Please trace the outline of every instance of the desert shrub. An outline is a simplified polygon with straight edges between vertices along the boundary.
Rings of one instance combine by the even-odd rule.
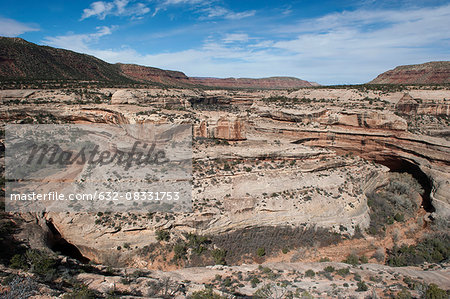
[[[16,275],[10,277],[9,281],[3,280],[2,285],[10,287],[6,291],[0,294],[0,298],[29,298],[39,294],[39,286],[32,278],[28,277],[23,277]]]
[[[396,213],[394,216],[394,220],[398,222],[403,222],[404,220],[404,215],[401,213]]]
[[[430,299],[445,299],[449,297],[446,291],[442,289],[441,289],[435,284],[429,284],[427,288],[425,294],[425,298]]]
[[[122,277],[120,280],[121,283],[125,285],[130,285],[133,281],[133,279],[127,276],[126,277]]]
[[[350,274],[350,272],[349,268],[342,268],[337,270],[336,269],[336,274],[341,275],[339,276],[345,277]]]
[[[368,258],[364,255],[362,255],[359,259],[360,263],[363,264],[368,263]]]
[[[220,249],[215,249],[211,251],[211,254],[213,257],[215,264],[220,265],[225,265],[226,263],[225,256],[226,258],[226,250]]]
[[[306,271],[305,274],[306,277],[313,277],[315,276],[315,272],[311,269],[310,269]]]
[[[80,285],[76,285],[72,291],[72,292],[63,295],[63,299],[92,299],[96,298],[95,292],[94,291],[89,289],[86,285],[82,284],[78,284]]]
[[[226,297],[221,296],[213,291],[213,290],[208,288],[204,290],[195,292],[193,293],[189,296],[186,298],[193,299],[225,299]]]
[[[257,277],[253,277],[250,281],[252,288],[256,288],[257,285],[261,282],[259,278]]]
[[[410,292],[406,289],[402,289],[402,290],[398,292],[395,296],[395,299],[412,299],[412,296]]]
[[[187,246],[193,250],[193,252],[199,255],[204,252],[207,248],[207,245],[212,242],[205,236],[200,236],[195,234],[189,233],[186,236],[188,243],[187,241]]]
[[[358,264],[359,262],[359,257],[354,254],[349,254],[345,260],[343,260],[343,262],[354,266]]]
[[[156,233],[156,239],[159,241],[169,241],[170,237],[170,235],[169,231],[165,230],[157,230]]]
[[[14,269],[21,269],[28,270],[29,267],[26,259],[24,255],[18,254],[16,254],[11,258],[9,267],[13,268]]]
[[[21,220],[16,219],[12,216],[4,212],[4,201],[0,200],[0,263],[7,265],[15,254],[24,253],[25,249],[19,241],[15,239],[14,234],[18,231],[18,227],[17,223]],[[4,187],[0,188],[0,192],[3,193]],[[0,180],[3,181],[4,177],[0,175]],[[4,185],[1,182],[0,185]],[[2,194],[0,194],[1,198]]]
[[[328,280],[333,281],[333,277],[332,273],[326,272],[321,273],[324,274],[322,275],[328,279]]]
[[[335,271],[335,268],[332,266],[328,266],[324,268],[324,271],[331,273]]]
[[[262,267],[260,264],[260,267],[258,269],[261,271],[262,275],[272,280],[274,280],[280,276],[280,274],[275,273],[273,270],[268,267]]]
[[[357,287],[356,291],[359,292],[364,292],[368,290],[368,287],[364,281],[358,281],[357,283]]]
[[[259,249],[258,247],[256,254],[257,252],[257,255],[261,257],[265,255],[266,254],[265,249],[266,248],[261,247]]]
[[[370,276],[369,279],[371,281],[379,283],[382,282],[382,278],[378,276]]]
[[[44,281],[49,281],[53,279],[56,273],[55,266],[56,268],[56,260],[48,254],[39,250],[30,249],[25,252],[24,255],[17,254],[13,256],[10,262],[10,267],[15,268],[29,270],[33,273],[37,274],[40,278],[46,280]]]
[[[173,249],[174,253],[174,259],[177,260],[182,259],[186,259],[187,247],[185,242],[181,241],[178,242],[178,243],[174,245]]]
[[[421,264],[425,262],[434,263],[440,263],[448,260],[450,252],[450,234],[435,234],[427,237],[415,245],[409,245],[411,246],[404,245],[400,247],[395,247],[391,250],[388,250],[388,256],[385,264],[392,266],[405,266]]]

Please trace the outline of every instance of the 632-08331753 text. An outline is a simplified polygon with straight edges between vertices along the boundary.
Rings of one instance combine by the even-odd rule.
[[[97,200],[116,201],[125,199],[130,201],[133,200],[164,201],[162,200],[171,201],[178,201],[180,198],[180,192],[164,191],[152,192],[154,191],[120,192],[113,192],[109,191],[89,193],[75,193],[65,194],[54,191],[46,193],[38,193],[34,192],[26,193],[11,193],[8,200],[15,201],[64,201]]]

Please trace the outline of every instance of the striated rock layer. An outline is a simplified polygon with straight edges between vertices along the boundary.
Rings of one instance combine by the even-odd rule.
[[[366,194],[384,183],[387,171],[408,171],[420,180],[425,190],[424,206],[437,217],[450,217],[450,140],[409,132],[409,123],[397,112],[399,101],[403,94],[377,94],[381,99],[365,99],[368,95],[354,90],[334,90],[326,89],[289,91],[209,91],[146,89],[102,89],[90,91],[97,102],[90,101],[85,96],[70,100],[73,91],[53,90],[34,90],[0,91],[1,106],[0,117],[7,122],[38,122],[112,123],[117,124],[151,122],[192,123],[194,132],[193,157],[194,178],[193,199],[193,213],[178,213],[166,218],[162,214],[143,215],[101,216],[82,213],[48,213],[42,216],[54,226],[67,241],[75,245],[86,258],[103,263],[114,258],[140,267],[157,268],[158,264],[138,257],[134,251],[156,242],[155,231],[161,229],[170,229],[172,235],[182,237],[185,232],[218,236],[229,232],[268,226],[274,227],[289,226],[295,227],[318,226],[338,233],[343,230],[352,235],[358,225],[362,230],[369,225],[369,218]],[[450,96],[447,89],[436,91],[422,90],[430,100],[441,101]],[[420,121],[436,118],[442,130],[450,131],[448,121],[438,115],[430,114]],[[117,251],[127,242],[133,250]],[[417,103],[420,92],[414,91]],[[414,114],[416,110],[410,109],[407,113]]]
[[[177,71],[162,70],[162,69],[137,65],[133,64],[118,64],[122,73],[129,78],[144,82],[148,81],[153,82],[170,85],[189,84],[189,79],[184,73]]]
[[[422,64],[399,66],[392,70],[390,70],[379,75],[373,80],[368,83],[373,84],[437,84],[450,83],[450,61],[438,61],[436,62],[430,62]]]

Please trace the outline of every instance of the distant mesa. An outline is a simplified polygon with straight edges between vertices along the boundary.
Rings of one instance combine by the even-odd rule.
[[[399,66],[392,70],[390,70],[379,75],[373,80],[368,83],[371,84],[441,84],[450,83],[450,61],[437,61],[435,62],[428,62],[423,64]]]
[[[128,78],[134,80],[144,83],[147,82],[159,83],[169,85],[180,85],[190,84],[189,79],[184,73],[177,71],[172,71],[151,67],[143,66],[132,64],[124,64],[118,63],[119,68],[121,73]]]
[[[135,84],[166,85],[172,87],[196,87],[200,86],[222,88],[243,88],[278,89],[295,88],[316,86],[319,84],[291,77],[274,77],[257,79],[243,78],[228,78],[224,79],[214,78],[190,78],[181,72],[131,64],[110,64],[93,56],[47,46],[41,46],[31,43],[19,38],[0,37],[0,80],[13,79],[46,80],[68,80],[101,81],[122,84]]]
[[[290,88],[307,87],[318,86],[320,85],[314,82],[310,82],[293,77],[273,77],[256,79],[248,78],[222,78],[197,77],[193,77],[189,79],[195,84],[218,87],[241,88],[260,88],[264,89],[277,88]]]

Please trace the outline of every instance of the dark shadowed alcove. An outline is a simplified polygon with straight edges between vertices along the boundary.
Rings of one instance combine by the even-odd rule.
[[[434,206],[432,205],[432,201],[430,196],[432,188],[432,182],[428,176],[422,171],[418,165],[406,159],[399,157],[388,156],[388,157],[385,156],[379,159],[375,159],[375,162],[383,165],[389,168],[391,172],[408,173],[412,175],[418,182],[422,187],[424,191],[422,195],[422,204],[424,208],[427,212],[434,212],[435,210]]]
[[[47,221],[46,223],[48,227],[52,234],[52,241],[50,247],[53,251],[61,253],[61,254],[75,259],[82,263],[88,263],[90,260],[82,255],[78,248],[64,239],[51,221]]]

